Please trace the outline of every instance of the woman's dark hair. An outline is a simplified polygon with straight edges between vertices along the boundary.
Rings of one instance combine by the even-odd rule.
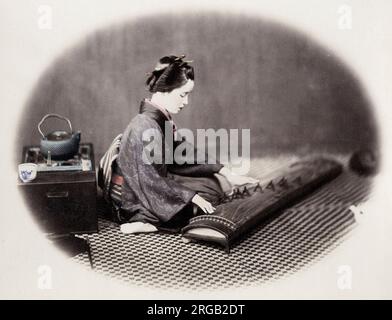
[[[162,57],[154,70],[150,73],[146,83],[148,89],[151,93],[160,92],[169,92],[184,85],[188,80],[194,80],[194,71],[193,66],[189,65],[190,61],[183,61],[185,55],[179,56],[170,55]]]

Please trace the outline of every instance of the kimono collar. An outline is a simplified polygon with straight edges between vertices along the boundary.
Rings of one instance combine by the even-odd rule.
[[[148,99],[144,99],[141,103],[139,113],[147,115],[153,119],[158,123],[164,133],[165,125],[165,121],[169,121],[172,123],[174,131],[176,130],[176,127],[169,113],[163,108],[153,103]]]

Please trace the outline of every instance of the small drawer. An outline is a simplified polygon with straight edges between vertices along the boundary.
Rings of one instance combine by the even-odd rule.
[[[84,233],[97,232],[98,228],[96,206],[96,199],[97,191],[95,182],[86,182],[80,183],[74,183],[33,184],[23,186],[22,191],[27,204],[33,214],[36,221],[43,228],[45,232],[56,233]]]

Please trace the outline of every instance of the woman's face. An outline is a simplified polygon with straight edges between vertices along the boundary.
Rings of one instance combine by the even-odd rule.
[[[170,92],[166,93],[165,94],[165,107],[167,111],[173,114],[176,114],[180,112],[188,103],[188,97],[189,93],[193,90],[194,85],[194,81],[192,80],[188,80],[183,86],[175,89]]]

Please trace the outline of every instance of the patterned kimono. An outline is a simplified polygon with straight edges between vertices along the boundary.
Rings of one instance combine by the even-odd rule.
[[[222,167],[222,164],[177,164],[173,158],[173,164],[165,164],[167,149],[165,145],[171,138],[173,142],[173,151],[180,142],[173,141],[175,136],[165,137],[165,121],[171,121],[170,116],[146,99],[141,102],[140,113],[132,119],[123,134],[119,155],[117,161],[117,171],[123,178],[121,198],[121,208],[131,214],[128,222],[142,221],[151,223],[155,225],[161,225],[171,220],[177,215],[185,214],[185,209],[188,213],[191,207],[193,212],[192,198],[198,193],[207,200],[216,205],[224,194],[217,174]],[[148,163],[143,159],[144,145],[142,137],[144,132],[149,129],[153,129],[161,135],[163,163]]]

